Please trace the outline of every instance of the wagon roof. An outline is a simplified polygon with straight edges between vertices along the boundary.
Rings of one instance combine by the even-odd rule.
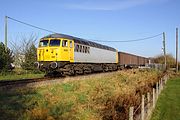
[[[144,58],[148,59],[147,58],[147,57],[140,56],[138,55],[125,52],[120,51],[117,53],[121,54],[125,54],[127,55],[134,56]]]
[[[117,50],[113,48],[108,46],[97,43],[84,39],[72,36],[64,34],[54,33],[56,34],[51,34],[44,37],[41,39],[48,38],[65,38],[74,40],[75,43],[79,43],[85,45],[89,45],[90,46],[99,48],[113,51],[115,51]]]

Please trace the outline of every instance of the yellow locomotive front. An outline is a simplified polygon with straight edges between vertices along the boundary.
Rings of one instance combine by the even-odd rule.
[[[74,41],[69,39],[62,38],[46,37],[41,39],[40,40],[39,45],[37,49],[37,63],[36,61],[35,65],[38,69],[47,71],[51,70],[55,70],[59,68],[68,63],[70,63],[74,62]]]

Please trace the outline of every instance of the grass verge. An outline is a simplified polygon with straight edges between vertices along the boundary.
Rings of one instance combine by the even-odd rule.
[[[36,88],[28,88],[27,86],[16,89],[8,90],[0,90],[0,119],[12,119],[10,118],[25,119],[42,120],[47,119],[52,120],[56,119],[69,120],[100,120],[98,119],[108,120],[112,119],[117,120],[125,120],[128,116],[128,111],[130,106],[135,106],[135,109],[140,103],[142,94],[147,93],[147,91],[151,91],[153,87],[158,80],[162,73],[155,71],[147,71],[129,70],[127,71],[119,71],[114,73],[98,74],[91,77],[77,77],[70,81],[68,78],[62,83],[47,85]]]
[[[36,78],[40,78],[44,76],[44,74],[38,74],[29,73],[25,74],[16,75],[18,74],[12,74],[0,75],[0,80],[14,80],[27,79]]]
[[[180,77],[176,78],[175,78],[168,81],[166,87],[161,94],[157,102],[157,104],[155,110],[154,109],[153,114],[151,120],[180,120]]]
[[[32,72],[34,71],[27,71],[20,68],[17,68],[12,71],[8,72],[1,72],[0,75],[0,81],[3,80],[15,80],[26,79],[39,78],[44,77],[44,73],[43,73],[39,71],[34,72],[36,71]]]

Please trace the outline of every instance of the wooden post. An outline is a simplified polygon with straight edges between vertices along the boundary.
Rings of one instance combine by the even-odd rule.
[[[150,93],[148,91],[147,96],[147,103],[148,101],[147,108],[147,113],[149,117],[150,113]]]
[[[7,32],[8,34],[7,29],[8,28],[7,25],[8,27],[7,22],[8,17],[6,15],[5,18],[5,47],[7,51],[7,41],[8,37],[7,39]]]
[[[169,75],[167,75],[167,81],[169,79]]]
[[[158,81],[156,84],[156,101],[157,101],[159,93],[158,92]]]
[[[164,55],[164,59],[165,71],[167,69],[166,56],[166,50],[165,37],[165,32],[163,32],[163,49]]]
[[[161,92],[161,80],[159,80],[159,95]]]
[[[133,120],[133,115],[134,107],[130,107],[129,112],[129,120]]]
[[[144,95],[142,95],[142,99],[141,108],[141,120],[144,120]]]
[[[176,72],[178,72],[178,28],[176,28]]]
[[[163,79],[161,79],[161,90],[163,90]]]
[[[167,75],[165,75],[164,77],[165,85],[167,81]]]
[[[156,94],[155,96],[155,89],[153,87],[153,108],[155,108],[155,100],[156,102],[155,98]]]

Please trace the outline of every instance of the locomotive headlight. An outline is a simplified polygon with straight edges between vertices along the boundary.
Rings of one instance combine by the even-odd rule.
[[[39,69],[39,62],[35,62],[34,65],[35,68]]]
[[[40,66],[41,68],[43,65],[43,63],[41,63]]]

